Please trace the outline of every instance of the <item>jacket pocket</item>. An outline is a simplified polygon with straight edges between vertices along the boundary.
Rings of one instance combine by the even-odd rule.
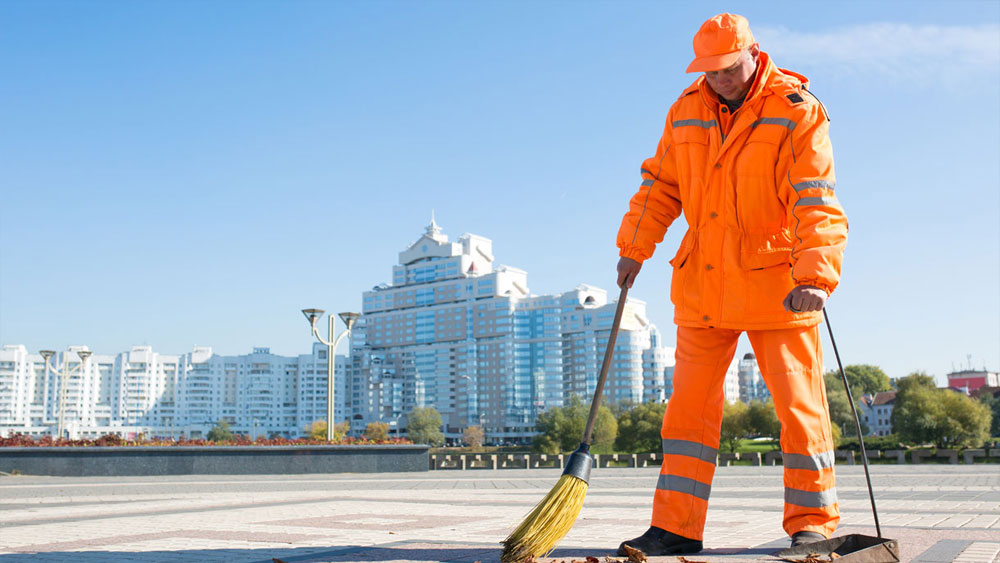
[[[741,248],[740,259],[741,267],[746,270],[757,270],[780,265],[790,265],[790,257],[793,244],[790,234],[787,228],[777,232],[761,234],[744,233],[741,238]]]
[[[673,258],[668,262],[676,269],[683,268],[690,254],[696,246],[698,237],[696,231],[688,230],[685,234],[678,250]]]
[[[677,252],[670,262],[673,267],[671,279],[670,294],[671,301],[680,312],[690,309],[698,302],[699,289],[697,285],[697,278],[698,272],[689,267],[685,267],[697,247],[698,233],[688,229]],[[691,279],[692,275],[696,277]]]

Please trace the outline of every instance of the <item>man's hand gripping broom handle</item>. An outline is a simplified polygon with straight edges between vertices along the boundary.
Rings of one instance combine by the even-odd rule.
[[[563,475],[572,475],[588,483],[593,461],[589,449],[591,439],[602,395],[603,389],[614,353],[614,348],[623,313],[628,291],[628,284],[623,284],[617,306],[606,350],[580,447],[571,455],[563,471]]]

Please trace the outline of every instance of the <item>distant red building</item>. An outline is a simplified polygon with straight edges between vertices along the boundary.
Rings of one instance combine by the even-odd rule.
[[[973,391],[985,386],[994,387],[1000,386],[1000,375],[996,372],[984,371],[964,370],[947,374],[948,382],[948,387],[958,389]]]

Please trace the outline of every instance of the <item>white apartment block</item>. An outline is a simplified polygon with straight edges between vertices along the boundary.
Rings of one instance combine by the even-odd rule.
[[[251,354],[239,356],[216,356],[209,347],[195,347],[192,352],[182,355],[160,355],[147,346],[138,346],[115,356],[93,354],[83,363],[77,353],[85,346],[74,346],[53,356],[47,369],[41,355],[29,354],[23,345],[5,345],[0,350],[0,434],[19,432],[36,436],[57,434],[59,414],[62,410],[67,438],[93,438],[110,432],[124,436],[203,437],[218,420],[226,420],[233,431],[253,437],[275,435],[297,437],[314,421],[326,419],[327,376],[326,347],[316,342],[312,354],[285,358],[271,354],[267,348],[255,348]],[[343,418],[345,393],[342,374],[335,394],[336,413]],[[346,357],[339,357],[338,373],[343,374]],[[59,388],[65,383],[65,395]]]
[[[741,400],[740,393],[739,368],[739,360],[734,358],[726,372],[723,384],[724,400],[730,403],[734,403]]]

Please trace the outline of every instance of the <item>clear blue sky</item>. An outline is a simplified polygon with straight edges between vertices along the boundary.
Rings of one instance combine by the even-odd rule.
[[[706,18],[723,10],[746,14],[760,43],[779,65],[805,73],[831,113],[839,196],[852,225],[841,286],[828,305],[845,362],[880,364],[893,378],[920,369],[941,377],[971,354],[975,368],[1000,369],[1000,9],[998,2],[148,2],[50,2],[6,0],[0,9],[0,344],[25,344],[31,351],[83,343],[100,353],[117,353],[141,343],[175,355],[206,344],[223,354],[247,353],[256,345],[287,355],[307,352],[312,341],[299,309],[358,310],[362,291],[389,279],[397,254],[420,235],[434,208],[438,222],[452,238],[466,231],[492,238],[497,261],[528,270],[530,290],[538,294],[566,291],[583,282],[613,289],[617,225],[639,181],[639,164],[654,150],[668,107],[695,75],[685,75],[693,33]],[[643,271],[632,294],[648,302],[651,317],[673,344],[668,262],[684,231],[679,221]]]

